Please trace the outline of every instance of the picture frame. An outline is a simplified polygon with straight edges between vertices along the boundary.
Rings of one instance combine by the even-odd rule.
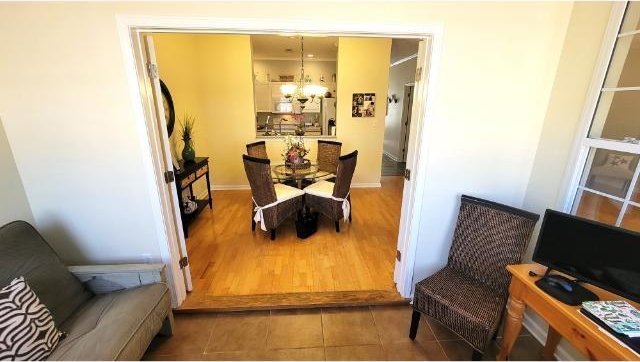
[[[376,95],[375,93],[353,93],[352,98],[352,117],[356,118],[365,117],[375,117]]]

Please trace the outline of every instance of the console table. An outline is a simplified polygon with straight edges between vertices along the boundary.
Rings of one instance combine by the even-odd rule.
[[[178,195],[183,231],[186,239],[188,236],[188,227],[195,219],[198,215],[207,205],[212,209],[213,201],[211,192],[209,172],[208,157],[196,157],[193,162],[186,162],[180,161],[180,170],[174,171],[175,175],[175,179],[176,191]],[[206,180],[208,199],[197,199],[193,192],[193,183],[204,176]],[[189,189],[190,196],[197,204],[197,208],[189,214],[185,213],[182,197],[183,191]]]
[[[580,312],[580,306],[570,306],[559,301],[544,292],[533,283],[545,273],[546,268],[538,264],[521,264],[519,265],[510,265],[506,268],[512,275],[511,283],[509,289],[510,297],[507,316],[505,322],[503,343],[496,360],[505,360],[509,354],[521,329],[525,307],[528,306],[548,322],[549,326],[547,338],[542,357],[548,360],[552,360],[557,345],[562,336],[590,360],[638,360],[639,356],[613,337],[603,331],[593,322]],[[585,284],[585,287],[597,294],[600,300],[625,300],[637,308],[639,304],[597,287]],[[528,271],[533,271],[540,276],[530,276]]]

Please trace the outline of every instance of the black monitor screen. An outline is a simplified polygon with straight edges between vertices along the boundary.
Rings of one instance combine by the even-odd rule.
[[[550,268],[570,275],[578,279],[598,286],[630,299],[640,302],[640,234],[631,231],[551,210],[547,210],[545,214],[534,253],[533,260]]]

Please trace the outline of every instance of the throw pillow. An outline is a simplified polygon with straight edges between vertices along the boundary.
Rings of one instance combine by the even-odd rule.
[[[43,360],[47,358],[64,335],[55,326],[52,316],[49,311],[28,285],[23,276],[15,279],[7,286],[0,290],[0,360]]]
[[[612,167],[618,167],[629,170],[634,157],[633,155],[626,155],[614,153],[609,153],[606,161],[605,165]]]

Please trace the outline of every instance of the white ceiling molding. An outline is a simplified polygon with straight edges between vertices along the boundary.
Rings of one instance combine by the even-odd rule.
[[[403,63],[412,59],[417,58],[418,54],[416,53],[398,60],[390,64],[390,67],[392,67]]]

